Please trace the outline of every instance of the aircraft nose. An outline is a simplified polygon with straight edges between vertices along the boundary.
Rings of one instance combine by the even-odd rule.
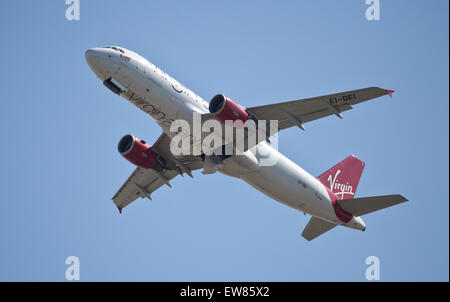
[[[106,59],[106,55],[105,52],[100,49],[96,48],[92,48],[85,51],[85,58],[89,66],[94,72],[97,76],[101,77],[105,76],[104,73],[107,72],[108,68],[108,63]]]
[[[93,48],[92,49],[88,49],[85,53],[85,57],[88,64],[91,68],[97,63],[100,56],[99,51]]]
[[[89,61],[93,56],[95,51],[92,49],[88,49],[87,51],[86,49],[85,56],[86,59],[89,63]]]

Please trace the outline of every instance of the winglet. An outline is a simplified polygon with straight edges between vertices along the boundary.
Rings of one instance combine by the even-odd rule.
[[[121,207],[117,207],[119,211],[120,214],[122,214],[122,208]]]
[[[386,91],[389,95],[391,99],[392,98],[392,94],[396,91],[395,90],[391,90],[387,89]]]

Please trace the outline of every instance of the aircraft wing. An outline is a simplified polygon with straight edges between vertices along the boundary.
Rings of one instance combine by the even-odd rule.
[[[246,111],[255,122],[266,121],[266,135],[258,136],[255,143],[258,143],[281,130],[295,126],[305,130],[303,124],[315,120],[331,115],[336,115],[342,119],[342,112],[352,109],[352,106],[371,99],[386,95],[392,96],[393,90],[388,90],[376,87],[370,87],[362,89],[343,92],[334,94],[273,104],[246,108]],[[216,113],[208,113],[202,115],[202,122],[215,118]],[[278,120],[278,129],[271,128],[270,120]],[[244,146],[243,151],[247,150],[253,147],[254,143],[249,143]],[[246,142],[249,135],[248,129],[244,128],[244,137]],[[222,145],[229,143],[222,139]],[[222,135],[224,138],[224,129]]]
[[[362,89],[343,92],[339,93],[316,97],[273,104],[247,108],[247,112],[258,120],[278,120],[278,129],[282,130],[293,126],[297,126],[304,130],[303,124],[315,120],[334,114],[342,118],[341,112],[352,109],[353,105],[388,94],[392,96],[393,90],[387,90],[376,87],[372,87]]]
[[[192,177],[192,171],[203,167],[203,163],[200,157],[192,156],[186,156],[174,157],[170,151],[170,137],[163,133],[152,147],[153,150],[159,155],[164,167],[163,171],[159,172],[152,169],[146,169],[139,167],[137,167],[113,197],[112,199],[120,211],[138,198],[147,198],[151,199],[151,193],[152,193],[165,184],[171,187],[170,180],[180,174],[182,175],[185,173]]]

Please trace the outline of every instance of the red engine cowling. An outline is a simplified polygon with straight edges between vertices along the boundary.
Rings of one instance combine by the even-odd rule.
[[[118,148],[119,153],[125,158],[132,163],[137,166],[147,169],[154,167],[157,161],[157,157],[155,153],[151,148],[145,141],[141,140],[133,135],[127,134],[119,141]]]
[[[211,113],[218,113],[214,116],[223,123],[227,120],[233,120],[231,121],[241,120],[244,124],[248,119],[249,115],[245,110],[236,103],[229,98],[221,94],[218,94],[212,98],[209,104],[209,109]]]

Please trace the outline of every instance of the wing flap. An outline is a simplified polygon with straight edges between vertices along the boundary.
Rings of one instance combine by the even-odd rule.
[[[376,211],[407,201],[407,199],[401,195],[397,194],[395,195],[376,196],[368,197],[339,200],[337,201],[342,208],[346,211],[353,214],[355,216],[359,216],[367,214]]]
[[[311,217],[307,225],[304,229],[302,233],[302,235],[306,240],[310,241],[335,227],[337,225],[327,221],[320,219],[316,217]]]

